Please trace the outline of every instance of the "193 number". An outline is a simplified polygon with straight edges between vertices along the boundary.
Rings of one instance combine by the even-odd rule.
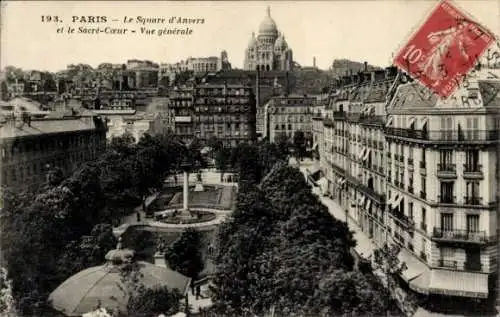
[[[53,22],[58,23],[63,21],[57,16],[46,15],[42,15],[41,18],[41,22],[46,23]]]

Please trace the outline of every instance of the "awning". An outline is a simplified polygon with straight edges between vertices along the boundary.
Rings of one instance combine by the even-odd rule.
[[[328,187],[328,181],[324,176],[317,181],[317,184],[320,188],[323,194],[324,193],[327,191]]]
[[[400,204],[404,197],[402,195],[400,196],[398,195],[395,199],[392,204],[392,208],[394,209],[398,207],[399,207]]]
[[[467,272],[440,270],[432,270],[430,276],[429,293],[441,294],[451,296],[459,296],[477,298],[488,298],[488,275],[486,274]]]
[[[320,166],[318,165],[314,165],[309,168],[307,169],[306,170],[309,175],[313,175],[317,173],[319,170],[320,172]]]
[[[363,158],[367,150],[367,148],[363,148],[363,149],[360,153],[359,157],[357,158],[362,159]]]
[[[363,206],[365,202],[366,198],[367,197],[363,196],[361,198],[360,205]]]
[[[398,255],[398,259],[401,263],[405,263],[407,268],[403,271],[401,275],[404,280],[408,282],[416,278],[425,272],[430,270],[428,266],[418,260],[411,252],[406,249],[402,248]]]
[[[369,155],[371,150],[369,149],[367,149],[365,155],[363,157],[363,161],[366,161]]]
[[[391,196],[386,203],[386,205],[391,206],[394,200],[394,197],[395,199],[397,195],[393,196]]]
[[[410,119],[409,117],[408,126],[408,127],[412,127],[410,126],[415,123],[416,119],[415,117],[411,117]]]
[[[364,209],[369,210],[370,209],[372,202],[370,199],[367,199],[366,208]]]
[[[388,127],[392,125],[393,120],[393,116],[389,116],[385,126]]]
[[[428,288],[430,284],[430,279],[431,271],[432,270],[428,269],[419,275],[409,282],[409,287],[414,291],[418,292],[422,294],[429,294],[429,292]]]
[[[362,258],[366,260],[369,260],[373,253],[373,252],[377,247],[373,241],[366,236],[359,228],[358,230],[354,230],[353,236],[356,241],[356,245],[354,248],[355,252]]]

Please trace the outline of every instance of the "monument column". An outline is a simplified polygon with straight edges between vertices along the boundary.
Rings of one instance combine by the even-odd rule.
[[[188,211],[189,210],[188,205],[189,185],[189,178],[188,180],[189,175],[187,170],[185,169],[183,173],[184,173],[184,177],[183,194],[183,209],[184,211]]]

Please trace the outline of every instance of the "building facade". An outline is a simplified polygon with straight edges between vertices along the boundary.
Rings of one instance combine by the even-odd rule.
[[[175,133],[188,143],[195,137],[206,143],[211,137],[216,137],[222,140],[225,146],[231,147],[243,142],[245,143],[254,142],[256,138],[255,126],[256,122],[256,112],[255,97],[250,86],[205,84],[174,89],[170,97],[172,109],[175,115]]]
[[[258,69],[262,71],[271,71],[275,70],[288,71],[293,69],[293,54],[286,41],[284,34],[280,33],[275,22],[272,18],[270,13],[270,9],[268,6],[266,16],[259,26],[259,30],[257,38],[253,32],[249,43],[245,51],[244,70],[253,70]]]
[[[278,96],[271,99],[266,106],[266,123],[264,129],[264,136],[268,138],[270,142],[274,142],[281,136],[285,136],[290,139],[292,139],[295,132],[300,131],[304,132],[306,139],[312,139],[312,109],[315,104],[316,98],[312,97],[296,95],[291,95],[287,96]]]
[[[224,49],[220,54],[220,56],[198,57],[199,58],[190,57],[185,60],[175,63],[162,63],[160,66],[160,77],[169,77],[170,82],[174,81],[177,75],[184,72],[191,72],[194,74],[215,73],[221,71],[226,71],[231,70],[231,64],[229,61],[227,52]]]
[[[26,113],[20,116],[11,115],[2,117],[2,123],[0,128],[1,154],[1,185],[8,188],[17,189],[27,189],[45,182],[46,173],[51,169],[60,168],[66,176],[85,162],[96,159],[104,150],[106,146],[106,126],[102,119],[96,116],[64,115],[57,116],[53,114],[40,117]]]
[[[323,116],[314,121],[319,126],[314,129],[314,139],[320,152],[320,164],[328,183],[326,194],[339,203],[346,216],[354,220],[366,237],[379,247],[388,242],[402,247],[398,257],[407,267],[400,276],[410,291],[423,298],[430,296],[452,296],[476,300],[491,298],[496,292],[498,273],[498,241],[497,237],[498,209],[498,143],[499,139],[500,79],[487,79],[486,71],[474,73],[452,97],[445,101],[439,99],[418,83],[414,83],[391,67],[383,71],[361,72],[351,76],[344,76],[338,81],[328,109]],[[367,247],[363,257],[369,258],[374,248]]]

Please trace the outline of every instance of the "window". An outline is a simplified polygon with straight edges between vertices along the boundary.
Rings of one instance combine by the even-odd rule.
[[[427,209],[423,208],[421,210],[421,229],[425,231],[426,231],[427,227],[426,222],[426,210]]]
[[[443,139],[447,140],[451,140],[453,136],[453,121],[451,117],[444,117],[442,118],[441,119],[441,135]]]
[[[441,230],[444,231],[453,231],[453,214],[449,213],[450,214],[446,213],[445,214],[441,214]]]
[[[480,119],[472,117],[474,118],[467,118],[467,139],[470,140],[478,140],[479,138],[479,120]]]
[[[445,182],[441,182],[440,187],[440,202],[443,203],[453,203],[454,201],[453,192],[454,186],[454,182],[452,181],[447,181]]]
[[[455,249],[446,247],[444,247],[440,249],[441,257],[442,261],[441,266],[447,266],[445,267],[454,266],[453,263],[455,263]]]
[[[466,182],[466,194],[465,201],[466,199],[466,204],[471,204],[476,205],[480,203],[479,182],[473,181],[469,182]]]
[[[409,202],[408,205],[408,216],[412,221],[413,219],[413,202]]]
[[[466,153],[466,158],[465,171],[468,172],[474,172],[479,171],[479,150],[467,150]]]
[[[441,150],[440,153],[440,163],[441,167],[447,167],[451,165],[453,161],[453,151],[451,150]]]
[[[479,230],[479,215],[467,215],[466,218],[467,232],[478,232]]]

